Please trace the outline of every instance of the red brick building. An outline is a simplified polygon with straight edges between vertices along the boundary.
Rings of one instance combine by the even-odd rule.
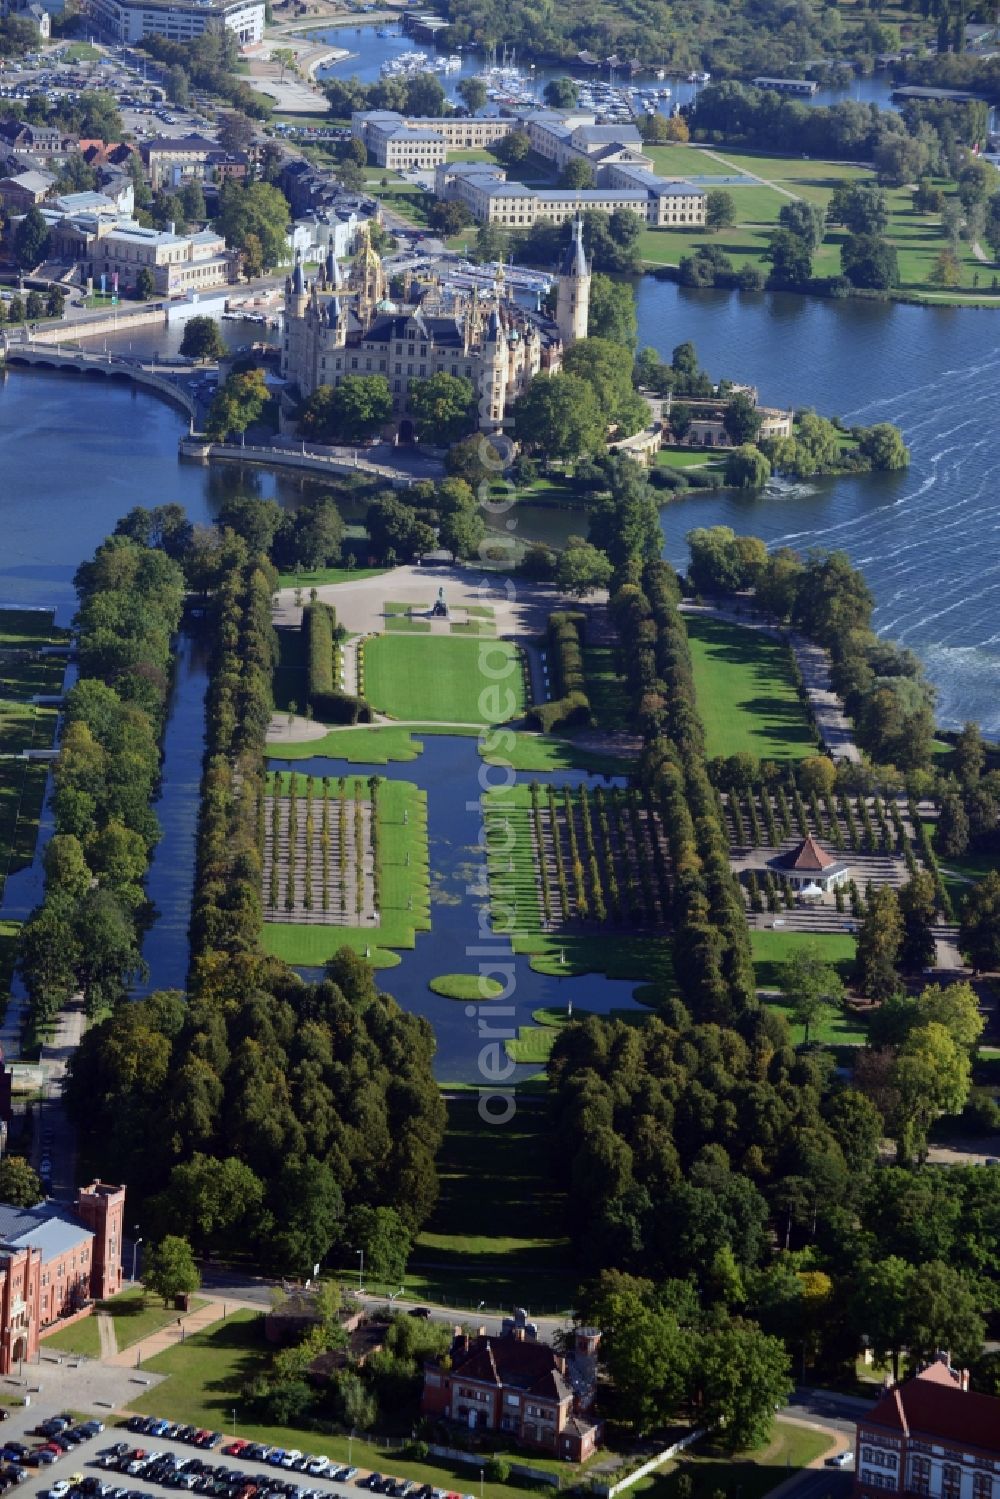
[[[489,1337],[483,1330],[472,1338],[457,1328],[448,1357],[425,1364],[421,1410],[425,1416],[458,1422],[472,1431],[505,1433],[511,1442],[548,1451],[569,1460],[580,1461],[590,1456],[600,1442],[601,1426],[587,1415],[593,1397],[593,1366],[598,1334],[579,1333],[574,1356],[568,1360],[546,1344],[534,1340],[523,1325],[512,1325],[500,1337]]]
[[[854,1493],[860,1499],[883,1499],[886,1491],[923,1499],[1000,1499],[1000,1399],[968,1390],[968,1374],[952,1370],[942,1359],[905,1382],[887,1389],[872,1410],[857,1422]]]
[[[121,1255],[125,1189],[96,1182],[78,1192],[75,1214],[45,1203],[29,1209],[0,1204],[0,1374],[8,1374],[19,1360],[34,1357],[42,1330],[90,1302],[115,1293],[122,1285]]]

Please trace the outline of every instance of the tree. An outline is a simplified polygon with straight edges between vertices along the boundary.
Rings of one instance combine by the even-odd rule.
[[[873,182],[863,180],[855,182],[840,182],[835,188],[826,211],[827,220],[844,225],[854,236],[875,237],[883,234],[889,223],[888,203],[885,192]]]
[[[396,1211],[390,1207],[358,1206],[350,1216],[346,1238],[352,1248],[364,1251],[365,1273],[373,1279],[388,1284],[402,1284],[411,1247],[411,1236]]]
[[[714,190],[707,193],[706,204],[706,226],[713,231],[731,226],[735,222],[736,208],[732,194],[723,190]]]
[[[591,338],[602,338],[634,350],[637,341],[638,331],[635,296],[631,286],[599,272],[592,275],[588,319],[588,333]]]
[[[572,461],[597,452],[604,443],[606,423],[591,386],[578,376],[561,372],[553,375],[537,374],[527,389],[518,399],[514,408],[515,433],[519,441],[544,454],[546,461],[551,459]]]
[[[899,281],[898,260],[895,246],[877,235],[861,234],[852,234],[841,244],[841,261],[843,273],[854,287],[885,290],[897,286]]]
[[[275,543],[275,561],[280,553],[282,565],[303,566],[310,570],[333,566],[341,561],[344,530],[344,521],[335,502],[329,496],[321,496],[318,500],[300,505],[291,517],[286,514]]]
[[[810,254],[814,253],[824,238],[826,223],[826,215],[821,207],[803,200],[797,200],[783,205],[779,213],[778,220],[779,224],[804,242]]]
[[[487,91],[485,83],[480,78],[471,77],[461,79],[457,86],[457,92],[470,114],[474,114],[484,107],[487,101]]]
[[[960,858],[968,851],[970,832],[969,818],[962,798],[956,790],[945,792],[941,799],[938,821],[935,831],[935,845],[938,853],[945,858]]]
[[[966,787],[974,785],[982,774],[986,755],[982,734],[978,724],[972,721],[967,721],[955,741],[954,757],[956,773],[961,784]]]
[[[157,1244],[149,1248],[145,1254],[142,1279],[144,1288],[162,1296],[165,1305],[179,1295],[196,1291],[200,1283],[200,1276],[195,1263],[190,1244],[186,1239],[177,1235],[167,1235]]]
[[[228,153],[236,153],[245,152],[254,141],[256,131],[253,121],[238,111],[224,113],[219,120],[217,133],[220,146]]]
[[[428,212],[428,224],[441,237],[449,237],[460,232],[473,222],[473,217],[467,205],[459,200],[437,200],[431,206]]]
[[[730,486],[745,489],[761,489],[771,477],[771,465],[763,453],[752,444],[741,444],[727,454],[725,466],[725,483]]]
[[[874,1355],[881,1364],[891,1357],[894,1382],[899,1379],[899,1357],[907,1335],[910,1283],[912,1267],[903,1259],[893,1254],[862,1266],[859,1278],[856,1312],[859,1327],[868,1337]]]
[[[576,107],[579,97],[579,87],[573,79],[564,76],[551,79],[546,83],[543,94],[544,101],[551,109],[572,109]]]
[[[599,407],[609,424],[617,427],[619,436],[626,437],[641,429],[649,421],[649,406],[635,391],[632,378],[633,364],[630,349],[603,338],[589,337],[576,342],[566,351],[563,361],[563,371],[586,380],[593,390]]]
[[[62,891],[72,900],[79,900],[91,886],[92,874],[84,855],[80,841],[75,835],[55,833],[45,849],[44,860],[45,875],[47,888]]]
[[[35,204],[28,209],[14,231],[13,240],[14,257],[17,265],[23,270],[32,270],[45,260],[48,250],[50,238],[48,226],[40,210]]]
[[[723,413],[723,425],[727,435],[733,444],[738,445],[755,444],[760,432],[762,417],[752,396],[748,392],[736,391],[730,399]]]
[[[770,237],[764,257],[771,265],[771,281],[778,286],[800,287],[808,284],[812,275],[812,265],[809,244],[805,238],[784,228],[778,228]]]
[[[456,557],[466,558],[477,554],[486,534],[486,524],[479,508],[461,509],[442,516],[439,526],[438,540],[440,545],[451,551]]]
[[[775,1409],[787,1400],[793,1386],[788,1356],[781,1340],[763,1333],[757,1324],[747,1321],[733,1321],[702,1335],[694,1358],[702,1396],[702,1416],[717,1432],[719,1441],[730,1451],[758,1448],[769,1440],[773,1426]]]
[[[981,1353],[987,1327],[980,1312],[981,1298],[970,1278],[951,1265],[938,1259],[914,1267],[908,1279],[908,1301],[905,1317],[905,1338],[910,1358],[917,1363],[930,1362],[942,1348],[947,1350],[958,1365],[968,1364]]]
[[[822,957],[818,946],[813,942],[796,947],[783,968],[781,985],[793,1022],[804,1027],[804,1041],[808,1046],[810,1028],[820,1023],[829,1012],[843,1004],[844,986],[835,968]]]
[[[343,1207],[342,1194],[329,1165],[307,1156],[303,1161],[287,1161],[270,1184],[268,1194],[271,1220],[265,1239],[267,1257],[274,1268],[296,1271],[306,1276],[312,1275],[314,1265],[323,1261],[341,1236]]]
[[[899,958],[900,966],[906,973],[917,973],[934,962],[936,947],[932,928],[936,917],[936,891],[933,877],[926,869],[917,869],[899,892],[899,907],[902,918],[903,930]]]
[[[410,381],[408,396],[409,411],[414,421],[419,440],[434,446],[446,447],[467,434],[474,423],[474,390],[470,380],[441,371],[425,379]]]
[[[271,50],[271,60],[279,65],[279,81],[284,81],[286,71],[295,68],[296,54],[292,48],[284,47],[278,47]]]
[[[199,362],[216,361],[226,354],[226,346],[215,318],[208,316],[195,316],[185,322],[180,351],[182,355],[193,358]]]
[[[640,122],[640,131],[643,141],[651,144],[670,143],[687,143],[690,138],[690,130],[686,119],[680,113],[667,117],[657,112],[645,115]]]
[[[304,435],[320,442],[364,442],[376,435],[392,419],[392,402],[387,379],[382,375],[348,375],[336,386],[319,386],[306,402],[300,421],[300,429]]]
[[[59,286],[53,286],[48,291],[45,302],[45,311],[48,316],[59,319],[63,316],[66,298],[65,290]]]
[[[514,129],[496,143],[493,149],[493,153],[501,163],[507,166],[517,166],[524,162],[530,154],[532,148],[530,138],[526,130],[520,129]]]
[[[937,256],[931,268],[928,279],[932,286],[948,289],[955,288],[961,284],[961,265],[957,255],[952,248],[946,247]]]
[[[192,177],[184,180],[179,190],[179,195],[184,219],[190,223],[203,222],[207,216],[206,204],[203,189],[198,179]]]
[[[970,1050],[974,1048],[985,1028],[985,1022],[976,993],[968,982],[957,981],[945,986],[933,984],[926,987],[917,998],[914,1009],[918,1022],[942,1024],[957,1045]]]
[[[230,177],[223,185],[220,194],[220,209],[216,224],[217,230],[224,235],[230,248],[248,251],[252,238],[259,243],[264,267],[269,268],[287,259],[287,235],[290,212],[287,200],[277,187],[261,181],[242,183]]]
[[[41,1182],[37,1174],[25,1158],[17,1155],[9,1155],[0,1159],[0,1202],[18,1207],[31,1207],[41,1201],[43,1195]]]
[[[583,597],[597,589],[608,587],[613,574],[613,567],[606,555],[581,537],[571,536],[559,558],[556,576],[557,585],[564,591]]]
[[[570,190],[589,190],[595,186],[595,176],[593,164],[587,159],[580,157],[571,157],[565,164],[560,174],[559,181],[559,187]]]
[[[166,70],[164,82],[168,97],[172,103],[181,108],[186,108],[190,100],[190,85],[187,71],[180,64],[174,64]]]
[[[903,469],[909,465],[910,454],[897,427],[890,423],[882,422],[862,430],[858,444],[858,451],[874,471],[889,471]]]
[[[33,290],[28,293],[26,307],[27,316],[29,320],[35,320],[42,317],[45,311],[45,302],[40,292]]]
[[[959,1114],[967,1101],[971,1079],[971,1065],[968,1051],[957,1044],[944,1025],[932,1021],[913,1028],[900,1048],[891,1071],[891,1083],[897,1095],[897,1103],[891,1123],[901,1163],[915,1155],[922,1158],[926,1152],[926,1136],[931,1125],[941,1113]]]
[[[962,907],[959,934],[959,948],[976,972],[1000,970],[1000,872],[992,869],[967,895]]]
[[[154,1221],[182,1233],[183,1237],[196,1243],[206,1252],[217,1244],[237,1244],[240,1232],[257,1231],[257,1219],[264,1197],[264,1185],[248,1166],[234,1157],[222,1159],[196,1152],[191,1159],[173,1166],[166,1191],[150,1205]]]
[[[155,281],[152,271],[147,266],[141,266],[136,275],[135,286],[137,298],[141,300],[149,300],[156,294]]]
[[[887,1000],[898,988],[896,972],[903,936],[903,924],[895,891],[889,886],[881,886],[875,890],[858,934],[856,963],[858,988],[867,998],[878,1001]]]
[[[796,778],[803,794],[808,797],[814,794],[821,798],[829,797],[834,792],[836,781],[836,768],[827,755],[812,755],[800,761],[796,769]]]
[[[623,1414],[641,1432],[668,1422],[685,1400],[692,1376],[693,1350],[690,1329],[680,1327],[677,1317],[670,1309],[640,1303],[618,1306],[613,1323],[603,1331],[600,1353],[601,1363],[612,1383]]]
[[[254,369],[245,372],[230,374],[212,401],[206,425],[206,432],[213,440],[221,441],[231,433],[242,433],[260,418],[269,399],[263,370]]]

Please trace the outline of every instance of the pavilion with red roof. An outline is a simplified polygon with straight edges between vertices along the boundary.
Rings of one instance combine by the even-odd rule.
[[[787,879],[794,889],[804,896],[820,896],[831,892],[849,880],[849,867],[825,851],[814,837],[808,836],[795,847],[777,855],[768,861],[769,868],[782,880]]]

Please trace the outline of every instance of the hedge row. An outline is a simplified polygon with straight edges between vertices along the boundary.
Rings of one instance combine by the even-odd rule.
[[[336,682],[334,674],[334,656],[336,617],[334,609],[325,603],[314,601],[304,610],[303,627],[306,635],[307,679],[308,700],[315,717],[323,722],[352,724],[371,721],[371,709],[365,700],[344,692]]]
[[[548,625],[548,650],[553,686],[560,696],[530,709],[527,716],[529,723],[548,734],[559,728],[588,725],[591,721],[591,708],[586,689],[581,634],[585,616],[579,612],[557,611],[550,615]]]

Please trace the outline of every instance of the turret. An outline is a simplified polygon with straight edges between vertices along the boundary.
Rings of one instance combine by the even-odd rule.
[[[386,280],[380,257],[371,242],[370,226],[366,223],[361,232],[361,241],[352,272],[352,280],[358,291],[358,319],[365,330],[370,325],[376,309],[386,294]]]
[[[328,237],[328,245],[324,268],[326,285],[329,290],[339,290],[342,286],[342,276],[338,260],[335,253],[333,234]]]
[[[305,279],[302,265],[301,252],[297,250],[288,297],[288,309],[293,316],[301,317],[305,313],[307,302]]]
[[[558,277],[556,320],[565,347],[587,337],[591,275],[583,245],[583,221],[578,216],[573,225],[572,237]]]

